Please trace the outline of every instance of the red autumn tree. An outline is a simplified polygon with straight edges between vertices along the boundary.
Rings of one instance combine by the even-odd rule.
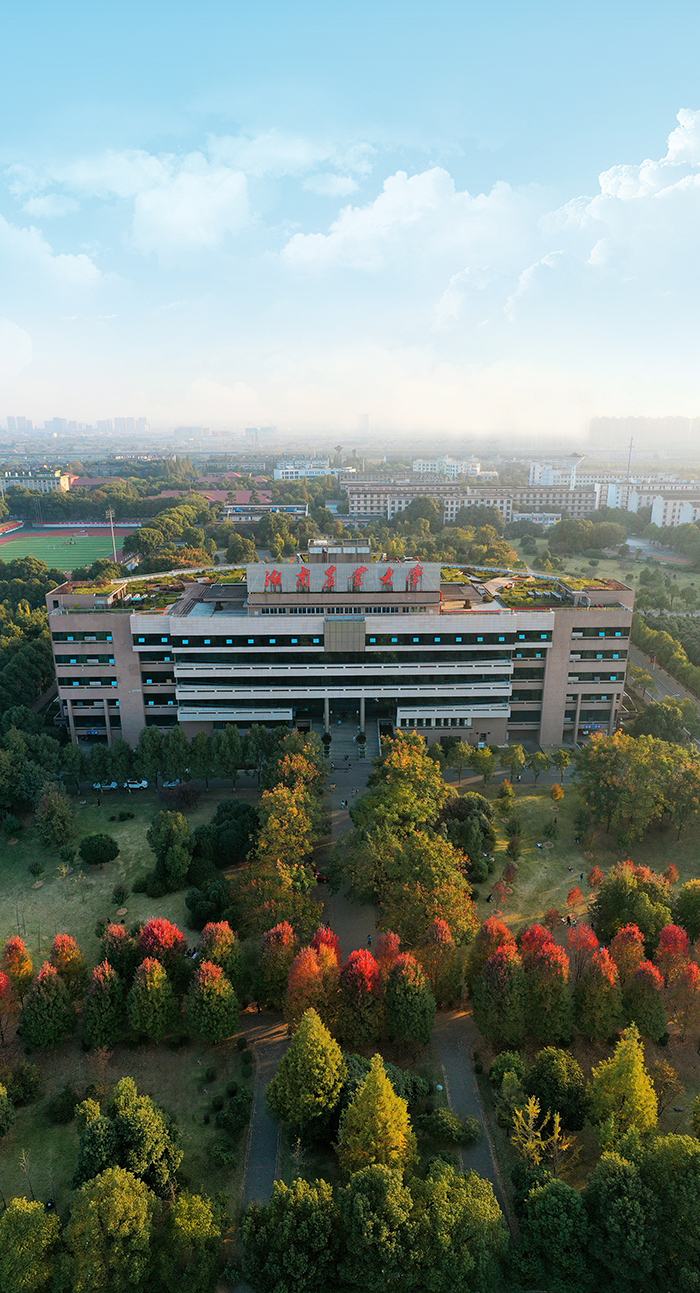
[[[284,1016],[291,1028],[297,1027],[305,1011],[310,1008],[314,1008],[330,1031],[335,1031],[337,1024],[339,980],[339,968],[333,951],[323,943],[318,950],[311,947],[303,948],[294,959],[289,970],[288,982],[284,1005]]]
[[[327,946],[333,953],[339,966],[341,962],[340,944],[337,936],[329,926],[320,926],[315,932],[311,941],[311,946],[318,951],[322,945]]]
[[[282,1008],[286,992],[290,968],[295,954],[296,940],[292,925],[287,921],[283,921],[264,933],[262,937],[261,958],[262,997],[266,1004],[277,1010]]]
[[[588,883],[590,888],[594,889],[599,887],[603,882],[605,878],[604,872],[595,864],[588,875]]]
[[[498,880],[493,888],[493,894],[499,907],[505,905],[507,897],[507,887],[503,880]]]
[[[553,943],[552,934],[543,925],[535,924],[524,931],[520,938],[520,950],[524,966],[527,967],[541,947]]]
[[[483,1036],[494,1045],[507,1048],[518,1047],[522,1044],[525,1030],[525,1010],[526,998],[524,973],[521,958],[511,934],[511,941],[500,945],[488,958],[474,986],[473,998],[474,1006],[474,1019]]]
[[[140,955],[138,943],[122,924],[108,924],[102,938],[102,959],[108,961],[113,967],[126,985],[131,981]]]
[[[468,967],[468,977],[470,985],[473,985],[481,974],[488,959],[501,945],[512,945],[515,949],[516,941],[511,929],[499,918],[494,916],[484,921],[477,933],[474,942],[471,946]]]
[[[429,926],[422,942],[416,953],[432,991],[438,1002],[445,1002],[454,998],[459,989],[459,968],[457,964],[455,943],[448,922],[438,917]]]
[[[376,947],[376,960],[384,977],[400,953],[400,937],[394,932],[389,930],[380,934]]]
[[[237,936],[227,921],[206,923],[201,934],[199,948],[199,956],[202,961],[208,961],[221,967],[227,977],[232,983],[236,980],[240,959],[240,948]]]
[[[619,1030],[622,1024],[622,1007],[619,977],[616,966],[606,948],[599,948],[590,954],[584,966],[583,971],[574,991],[574,1003],[576,1023],[581,1031],[593,1040],[603,1041]]]
[[[435,999],[421,967],[416,958],[409,953],[403,953],[398,956],[387,976],[384,1001],[387,1032],[392,1040],[407,1044],[426,1045],[429,1041],[434,1021],[436,1006]]]
[[[18,936],[12,936],[7,941],[4,948],[2,963],[2,969],[9,977],[13,987],[22,1002],[33,978],[33,965],[31,957],[22,938]]]
[[[572,909],[580,905],[584,905],[586,900],[584,895],[579,887],[576,886],[570,890],[567,896],[567,905]]]
[[[655,956],[655,962],[663,975],[667,985],[678,975],[687,962],[689,957],[690,947],[687,932],[681,927],[673,923],[662,928],[659,937],[659,942]]]
[[[663,977],[659,970],[648,960],[644,960],[636,967],[626,983],[623,993],[623,1007],[626,1023],[635,1023],[641,1035],[657,1042],[666,1032],[666,1012],[663,999]]]
[[[513,884],[518,874],[518,866],[516,862],[511,860],[504,869],[503,874],[503,878],[507,884]]]
[[[680,874],[678,869],[674,864],[670,864],[663,873],[664,878],[671,885],[677,883]]]
[[[555,907],[553,907],[548,910],[543,919],[544,926],[553,934],[555,929],[558,927],[561,922],[561,916],[559,910]]]
[[[143,928],[139,936],[139,945],[143,953],[148,957],[160,960],[166,967],[172,965],[174,961],[187,950],[187,941],[184,935],[177,926],[164,917],[150,919]]]
[[[186,1002],[186,1023],[190,1035],[209,1044],[217,1044],[237,1031],[239,1019],[239,1005],[232,985],[221,966],[205,960],[200,965],[188,991]]]
[[[570,964],[567,952],[550,938],[546,941],[542,940],[523,954],[526,994],[526,1034],[543,1045],[555,1045],[570,1041],[573,1034],[573,1013],[570,983]]]
[[[86,992],[83,1010],[83,1032],[86,1043],[94,1047],[109,1047],[123,1038],[126,1024],[125,986],[115,969],[106,959],[93,970]]]
[[[570,957],[571,977],[574,983],[579,980],[592,954],[599,946],[599,942],[592,928],[586,924],[580,924],[568,931],[569,953]]]
[[[668,990],[668,998],[671,1014],[681,1031],[681,1040],[685,1040],[687,1030],[698,1026],[700,1022],[700,968],[694,961],[687,961],[671,980]]]
[[[66,985],[71,999],[76,1000],[83,996],[88,976],[88,971],[85,959],[75,939],[67,934],[57,934],[52,945],[50,961],[56,968],[59,975]]]
[[[364,1046],[379,1039],[381,1028],[381,975],[379,965],[369,950],[361,949],[352,952],[341,969],[339,982],[340,998],[338,1031],[341,1038],[347,1045]]]
[[[611,955],[617,966],[621,984],[624,990],[626,984],[637,968],[645,960],[644,941],[643,934],[636,924],[628,924],[618,931],[610,943],[609,950]]]
[[[16,1012],[16,996],[9,976],[4,972],[0,970],[0,1040],[4,1047],[6,1039],[5,1035],[12,1022]]]

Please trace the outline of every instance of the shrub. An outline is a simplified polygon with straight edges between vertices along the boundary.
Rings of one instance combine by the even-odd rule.
[[[481,1134],[481,1126],[476,1118],[470,1117],[463,1123],[449,1108],[439,1108],[432,1113],[421,1116],[416,1121],[416,1126],[419,1133],[437,1141],[462,1146],[472,1145],[478,1140]]]
[[[147,889],[149,881],[149,872],[148,874],[143,875],[135,880],[132,885],[132,894],[140,894],[147,893]]]
[[[222,1110],[224,1107],[224,1100],[222,1096],[218,1096],[213,1098],[212,1102],[212,1106],[213,1110],[217,1112]]]
[[[243,1036],[239,1036],[236,1040],[236,1046],[239,1051],[243,1051],[247,1049],[247,1039]]]
[[[44,1084],[43,1075],[39,1066],[25,1061],[14,1068],[6,1067],[0,1069],[0,1084],[5,1087],[9,1098],[15,1106],[23,1106],[37,1099],[42,1093]]]
[[[112,898],[113,902],[120,906],[125,902],[129,892],[127,886],[120,882],[114,885],[112,893]]]
[[[209,1147],[209,1154],[216,1164],[220,1167],[231,1171],[235,1170],[237,1163],[237,1154],[227,1138],[223,1137],[217,1137]]]
[[[232,1081],[227,1083],[226,1088],[226,1092],[229,1097],[237,1095],[238,1089],[238,1082]]]
[[[252,1066],[253,1060],[253,1053],[249,1050],[244,1050],[241,1056],[242,1064]]]
[[[252,1067],[249,1065],[244,1065],[242,1069],[242,1077],[244,1081],[249,1081],[252,1075]]]
[[[250,1090],[243,1088],[230,1100],[228,1108],[225,1112],[217,1113],[216,1124],[227,1132],[232,1139],[238,1136],[248,1124],[251,1112],[253,1096]]]
[[[6,813],[3,822],[3,831],[10,837],[19,834],[23,828],[23,824],[21,820],[11,813]]]
[[[215,1080],[217,1075],[216,1073],[216,1069],[210,1066],[205,1071],[205,1078],[209,1083]]]
[[[37,859],[36,859],[29,863],[28,870],[32,876],[37,877],[43,873],[45,869],[43,863]]]
[[[46,1114],[48,1119],[52,1124],[63,1125],[70,1123],[74,1117],[76,1108],[81,1099],[80,1095],[75,1089],[72,1084],[68,1083],[47,1103]]]
[[[506,1072],[513,1072],[521,1081],[525,1072],[524,1062],[518,1052],[504,1051],[496,1057],[489,1071],[489,1079],[494,1086],[501,1086]]]

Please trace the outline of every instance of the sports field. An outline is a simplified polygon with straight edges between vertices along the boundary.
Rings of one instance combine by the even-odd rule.
[[[30,530],[13,532],[7,539],[0,536],[0,559],[6,562],[29,555],[44,561],[49,565],[69,572],[78,566],[88,566],[99,558],[112,558],[112,542],[109,530],[91,530],[88,526],[74,531],[59,530],[38,532]],[[118,555],[125,535],[132,530],[114,531]]]

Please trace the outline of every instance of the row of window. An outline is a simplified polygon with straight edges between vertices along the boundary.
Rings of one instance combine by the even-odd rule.
[[[179,697],[179,704],[183,715],[190,711],[195,711],[207,709],[221,709],[225,707],[226,703],[233,704],[233,698],[226,702],[213,699],[186,699]],[[509,703],[509,697],[505,695],[486,698],[469,698],[468,702],[471,710],[489,709],[495,706],[507,707]],[[455,705],[455,698],[453,694],[443,696],[430,697],[430,703],[436,707],[444,707],[448,708]],[[426,702],[425,694],[420,696],[402,698],[402,704],[408,705],[413,704],[418,708],[425,706]]]
[[[252,674],[248,677],[233,673],[220,677],[199,676],[187,680],[179,678],[180,687],[207,687],[222,688],[230,686],[241,687],[290,688],[299,687],[340,688],[350,686],[361,686],[370,689],[411,685],[430,686],[441,684],[448,686],[458,686],[496,683],[506,685],[511,681],[508,675],[490,674],[453,674],[445,675],[439,672],[414,675],[407,673],[379,675],[375,676],[360,672],[340,674],[336,676],[311,673],[297,677],[290,675],[273,676]]]
[[[82,656],[56,655],[55,660],[56,664],[82,665],[115,664],[115,658],[109,655],[87,656]]]
[[[416,635],[400,634],[394,637],[380,634],[367,638],[370,643],[390,643],[410,644],[415,643],[476,645],[483,643],[497,643],[534,641],[551,642],[552,632],[526,631],[512,634],[485,633],[481,634],[465,633],[420,634]],[[261,647],[267,646],[310,645],[320,644],[322,638],[301,635],[293,636],[283,634],[272,637],[264,636],[240,636],[235,638],[215,636],[207,637],[199,636],[172,638],[171,646],[178,648],[184,646],[209,647],[233,646],[240,647],[253,645]],[[133,638],[134,645],[156,645],[169,642],[167,638],[154,635],[140,635]]]
[[[52,633],[52,641],[57,642],[112,642],[113,638],[112,633],[105,631],[98,632],[78,632],[66,633],[56,632]]]

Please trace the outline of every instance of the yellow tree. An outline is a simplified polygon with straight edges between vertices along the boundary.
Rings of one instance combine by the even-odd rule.
[[[513,1115],[513,1126],[511,1141],[520,1155],[530,1166],[535,1167],[544,1162],[555,1177],[561,1177],[567,1168],[571,1167],[578,1155],[575,1136],[568,1135],[562,1130],[560,1113],[547,1111],[540,1123],[540,1101],[532,1095],[524,1107],[515,1108]]]
[[[652,1130],[658,1122],[658,1106],[656,1093],[651,1079],[645,1068],[642,1044],[637,1026],[632,1023],[623,1033],[611,1057],[594,1068],[588,1090],[591,1120],[600,1127],[605,1143],[611,1146],[630,1129],[634,1128],[640,1132]]]
[[[337,1149],[338,1156],[342,1169],[349,1175],[373,1164],[380,1164],[403,1173],[412,1166],[417,1156],[416,1141],[409,1118],[407,1102],[396,1094],[386,1074],[381,1056],[375,1055],[372,1060],[370,1071],[341,1119]]]

